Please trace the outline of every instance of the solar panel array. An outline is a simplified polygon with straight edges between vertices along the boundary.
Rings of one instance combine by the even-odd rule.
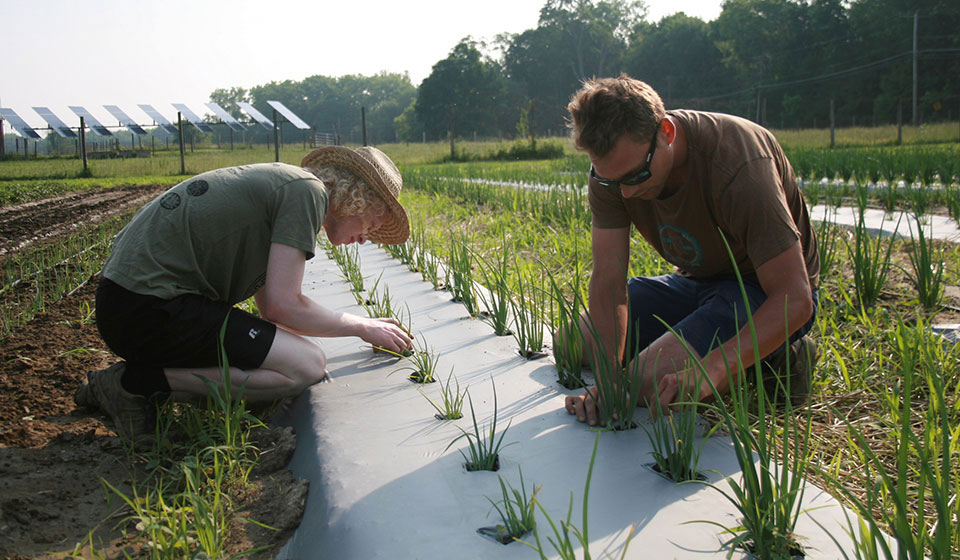
[[[76,133],[53,113],[49,108],[41,106],[33,107],[34,111],[41,116],[56,133],[62,137],[69,138],[75,138],[77,137]]]
[[[49,129],[63,138],[76,138],[75,127],[71,128],[47,107],[37,106],[32,108],[49,125]],[[0,108],[0,119],[8,121],[21,136],[41,141],[41,135],[13,110],[9,108]],[[83,125],[102,137],[113,136],[108,127],[104,125],[83,106],[69,106],[70,110],[84,121]],[[147,131],[126,113],[116,105],[103,105],[103,107],[125,127],[133,133],[141,136],[148,135]],[[151,105],[139,103],[138,107],[146,113],[160,129],[170,134],[177,134],[179,129]],[[271,100],[266,102],[298,129],[305,130],[312,128],[308,124],[279,101]],[[225,124],[233,130],[242,132],[246,127],[215,102],[204,104]],[[183,103],[171,104],[192,124],[202,132],[213,132],[212,128]],[[272,130],[276,124],[247,102],[238,102],[238,106],[248,115],[268,130]]]
[[[32,128],[18,115],[11,109],[0,108],[0,117],[9,122],[19,134],[25,138],[41,139],[40,135]]]
[[[198,129],[202,132],[213,132],[213,129],[208,124],[204,122],[184,104],[180,103],[173,103],[172,105]]]
[[[89,127],[92,131],[101,136],[112,136],[112,133],[105,127],[91,114],[83,106],[70,106],[69,108],[78,116],[83,118],[87,127]]]
[[[149,134],[139,125],[118,107],[115,105],[104,105],[104,108],[114,116],[124,126],[133,133],[142,136]]]

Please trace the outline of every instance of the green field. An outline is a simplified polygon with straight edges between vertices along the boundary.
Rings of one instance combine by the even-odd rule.
[[[812,426],[802,474],[875,519],[874,528],[893,533],[901,545],[939,558],[960,555],[960,532],[950,529],[960,514],[956,485],[960,477],[960,399],[960,347],[947,343],[929,327],[945,319],[956,320],[958,296],[942,294],[943,287],[955,290],[960,280],[960,252],[954,244],[909,239],[875,239],[863,232],[822,223],[817,227],[824,259],[819,316],[813,334],[821,349],[811,406],[799,412]],[[554,277],[568,303],[581,293],[590,269],[590,217],[583,188],[588,167],[586,157],[566,145],[566,157],[549,160],[440,163],[451,151],[448,143],[392,144],[379,146],[398,162],[406,181],[401,200],[410,213],[415,231],[409,255],[429,252],[451,263],[459,247],[469,247],[476,260],[466,268],[481,280],[482,261],[495,262],[498,255],[511,255],[505,263],[505,282],[513,294],[532,278]],[[844,132],[843,148],[831,150],[823,145],[823,131],[779,132],[802,177],[840,179],[839,183],[812,182],[810,189],[837,187],[839,193],[817,191],[820,200],[836,197],[837,204],[885,204],[865,183],[916,185],[909,192],[933,198],[921,201],[916,194],[896,200],[894,205],[909,210],[947,206],[956,194],[960,144],[949,141],[956,128],[942,130],[915,130],[904,147],[890,145],[890,130],[857,131]],[[150,158],[90,161],[91,178],[77,178],[80,163],[75,159],[6,160],[0,163],[0,204],[34,200],[69,191],[129,184],[174,184],[182,180],[178,154],[163,153]],[[206,149],[186,154],[187,174],[224,166],[275,160],[272,148],[221,151]],[[660,274],[671,268],[637,238],[631,252],[631,274]],[[112,224],[113,230],[90,232],[64,240],[63,255],[82,252],[85,244],[100,245],[122,224]],[[36,274],[51,257],[36,256],[6,270],[5,286]],[[460,154],[479,158],[503,147],[502,143],[457,143]],[[528,310],[549,325],[557,318],[557,309],[546,296]],[[3,309],[5,330],[30,319],[16,303]],[[301,145],[283,148],[279,160],[296,164],[305,153]],[[764,426],[782,427],[782,421],[773,416],[752,420],[755,431]],[[36,293],[61,294],[77,279],[68,279]],[[868,286],[858,273],[876,274],[884,269],[878,285]],[[563,185],[565,189],[529,189],[515,184]],[[932,301],[924,300],[924,290],[941,290]],[[873,538],[867,531],[860,542],[868,548]],[[95,269],[103,251],[89,265]]]

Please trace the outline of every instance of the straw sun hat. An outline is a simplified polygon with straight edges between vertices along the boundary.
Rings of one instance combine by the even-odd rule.
[[[388,209],[388,215],[383,225],[368,235],[369,240],[385,244],[402,244],[408,239],[410,231],[408,216],[398,199],[402,184],[402,177],[391,159],[381,151],[372,147],[362,147],[355,150],[340,146],[327,146],[315,150],[306,155],[301,162],[301,167],[312,168],[331,166],[343,169],[355,175],[370,187],[385,201]]]

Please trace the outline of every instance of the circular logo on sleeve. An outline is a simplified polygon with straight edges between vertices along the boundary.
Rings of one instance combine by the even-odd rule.
[[[187,193],[192,196],[198,197],[202,195],[208,191],[209,185],[207,181],[203,180],[196,180],[187,185]]]
[[[168,210],[172,210],[176,208],[180,205],[181,201],[181,197],[177,193],[173,192],[169,192],[160,199],[160,204],[163,208]]]

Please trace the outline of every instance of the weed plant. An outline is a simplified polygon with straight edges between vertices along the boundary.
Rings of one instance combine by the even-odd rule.
[[[195,558],[224,558],[233,523],[237,521],[251,522],[269,528],[250,519],[237,517],[229,489],[244,485],[254,464],[252,448],[248,441],[249,430],[255,426],[264,426],[256,418],[246,413],[243,397],[243,385],[232,386],[230,370],[222,344],[226,320],[220,332],[221,384],[203,378],[208,390],[208,405],[205,410],[168,404],[163,407],[157,423],[158,434],[153,449],[142,458],[154,476],[142,487],[135,482],[131,494],[126,494],[104,480],[104,486],[130,509],[128,517],[147,544],[149,558],[166,559]],[[181,425],[188,443],[186,449],[176,449],[166,436],[178,409],[181,413]],[[252,555],[260,549],[245,552]]]
[[[534,530],[535,526],[535,502],[539,487],[534,487],[529,497],[523,479],[522,470],[518,467],[520,482],[520,490],[514,488],[499,475],[498,478],[501,490],[501,499],[497,501],[487,498],[500,517],[502,523],[492,528],[480,528],[478,532],[490,536],[504,544],[508,544]]]
[[[849,484],[833,475],[829,479],[833,487],[847,497],[856,509],[857,527],[848,519],[848,531],[855,543],[853,557],[859,559],[954,559],[958,537],[954,522],[957,514],[954,463],[957,453],[955,426],[949,415],[953,405],[948,401],[947,385],[935,369],[930,369],[928,344],[922,321],[912,328],[899,321],[894,338],[901,355],[901,368],[894,377],[894,386],[889,398],[894,425],[890,428],[898,434],[893,471],[872,449],[867,435],[848,420],[844,421],[851,436],[865,457],[865,468],[859,475],[866,492],[861,496],[849,489]],[[926,381],[930,402],[922,414],[922,427],[919,434],[915,432],[915,379]],[[932,521],[917,513],[916,505],[933,512]],[[889,542],[884,531],[888,531],[894,542]],[[849,560],[850,556],[841,548],[842,555]]]
[[[438,383],[440,390],[440,404],[431,399],[421,388],[417,387],[421,394],[433,407],[437,411],[436,418],[440,420],[455,420],[462,417],[462,408],[467,389],[461,392],[459,383],[453,375],[453,368],[447,378],[446,383],[438,379]]]
[[[491,383],[493,387],[493,414],[488,430],[481,432],[477,422],[475,411],[471,395],[467,394],[468,401],[470,405],[473,428],[473,433],[460,429],[462,433],[449,443],[445,451],[461,439],[466,438],[468,443],[467,452],[460,451],[465,461],[465,466],[468,471],[477,471],[481,470],[494,471],[499,470],[499,453],[502,447],[503,439],[511,423],[501,432],[499,438],[496,437],[497,413],[497,399],[495,385],[491,377]]]

